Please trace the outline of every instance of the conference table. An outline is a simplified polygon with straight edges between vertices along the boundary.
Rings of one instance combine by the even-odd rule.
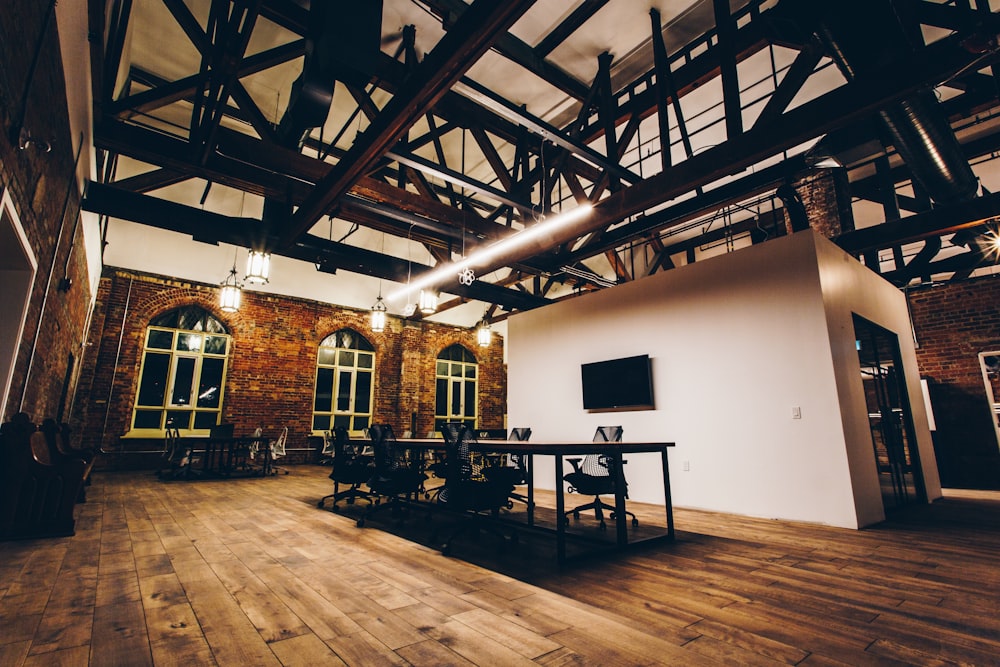
[[[167,455],[167,468],[160,470],[159,477],[166,479],[189,479],[193,477],[230,478],[252,476],[269,476],[274,474],[273,465],[269,444],[269,439],[265,436],[186,436],[175,439],[174,450]]]
[[[554,458],[554,486],[556,497],[556,544],[557,561],[561,565],[567,561],[567,528],[563,464],[565,458],[597,454],[607,455],[611,461],[611,474],[616,476],[615,493],[615,516],[622,518],[615,521],[616,533],[614,545],[617,550],[657,541],[672,541],[675,536],[669,473],[668,449],[676,444],[672,442],[604,442],[582,441],[518,441],[483,439],[470,444],[470,450],[486,456],[493,454],[516,454],[524,456],[527,464],[527,525],[533,529],[546,530],[534,524],[534,456],[550,456]],[[629,454],[660,454],[665,511],[666,533],[630,540],[629,523],[626,519],[626,488],[624,470],[625,456]],[[445,450],[445,441],[438,438],[401,438],[396,441],[401,448],[424,452]]]

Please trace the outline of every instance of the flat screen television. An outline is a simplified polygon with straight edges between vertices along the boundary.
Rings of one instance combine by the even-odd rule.
[[[648,355],[639,355],[630,357],[582,364],[581,371],[584,409],[598,411],[653,409],[654,404],[651,361]]]

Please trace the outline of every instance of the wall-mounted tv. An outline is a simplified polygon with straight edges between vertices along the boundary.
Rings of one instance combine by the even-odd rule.
[[[582,364],[581,371],[584,409],[597,411],[653,409],[654,404],[651,361],[648,355],[639,355],[630,357]]]

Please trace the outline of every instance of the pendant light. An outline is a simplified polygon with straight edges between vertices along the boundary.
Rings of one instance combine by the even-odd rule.
[[[266,284],[269,280],[269,270],[270,254],[266,252],[257,250],[251,250],[248,255],[245,282],[253,284]]]
[[[380,293],[371,309],[371,328],[374,333],[381,333],[385,330],[387,315],[387,308]]]
[[[385,329],[387,317],[387,307],[383,300],[381,292],[381,279],[379,282],[379,291],[377,299],[371,309],[371,318],[370,322],[371,328],[374,333],[382,333]],[[384,253],[384,243],[385,235],[383,231],[380,248],[380,253]]]
[[[422,289],[419,294],[419,308],[420,312],[426,315],[432,314],[437,310],[438,296],[437,290],[428,289]]]
[[[492,337],[491,328],[485,313],[483,317],[477,325],[477,342],[480,347],[490,347]]]
[[[220,298],[220,307],[222,311],[228,313],[237,312],[240,306],[242,285],[237,281],[237,270],[236,269],[235,262],[227,278],[221,283]]]

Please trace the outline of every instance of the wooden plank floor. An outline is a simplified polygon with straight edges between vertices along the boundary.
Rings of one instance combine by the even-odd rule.
[[[1000,493],[953,492],[934,505],[914,508],[875,528],[856,531],[677,509],[678,541],[609,559],[592,559],[561,571],[538,562],[550,561],[538,539],[524,539],[501,554],[487,546],[502,573],[441,554],[424,543],[376,527],[356,528],[351,518],[315,508],[316,499],[330,492],[329,468],[300,465],[284,476],[223,482],[160,482],[147,473],[97,473],[86,504],[77,506],[77,535],[71,538],[0,543],[0,665],[440,665],[869,664],[1000,664]],[[653,521],[659,508],[636,506],[642,524]]]

